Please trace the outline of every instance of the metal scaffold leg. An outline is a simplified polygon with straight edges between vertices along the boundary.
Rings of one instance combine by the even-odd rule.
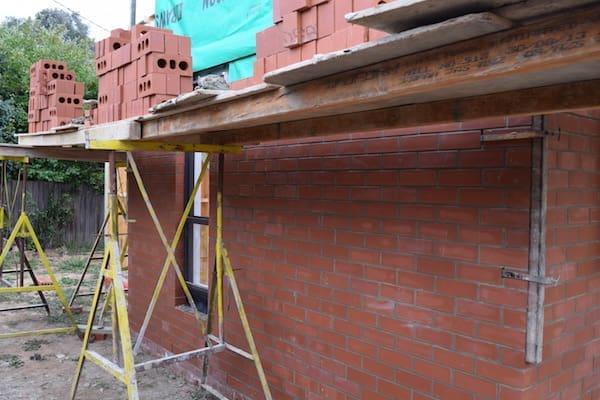
[[[85,361],[89,360],[112,375],[126,385],[128,400],[139,400],[135,367],[132,349],[132,345],[122,271],[122,256],[118,240],[118,209],[116,191],[114,152],[109,159],[110,170],[109,213],[110,232],[107,242],[102,266],[96,285],[89,316],[84,334],[81,352],[78,361],[70,395],[70,400],[75,398],[81,374]],[[105,278],[110,278],[112,283],[107,295],[111,304],[112,317],[113,355],[114,362],[94,351],[88,349],[91,335]]]
[[[207,343],[213,343],[225,345],[227,349],[243,357],[253,361],[259,378],[265,399],[272,400],[272,396],[270,390],[258,351],[252,334],[232,265],[223,241],[223,198],[224,176],[224,153],[219,153],[219,160],[217,202],[217,208],[216,212],[217,222],[215,270],[213,274],[213,286],[210,297],[207,333]],[[224,326],[224,307],[223,288],[225,279],[227,280],[234,298],[238,313],[250,351],[246,351],[226,342]],[[208,371],[209,367],[207,358],[205,358],[203,368],[203,381],[202,386],[213,394],[218,394],[207,382]],[[215,305],[217,310],[217,336],[211,333]]]
[[[0,256],[0,279],[0,294],[7,293],[17,293],[36,292],[41,300],[40,304],[13,307],[0,309],[0,311],[12,311],[43,307],[49,315],[50,308],[43,292],[55,292],[71,325],[66,327],[7,333],[0,334],[0,339],[18,337],[71,332],[77,330],[77,326],[66,298],[57,280],[53,270],[37,236],[25,209],[26,182],[27,172],[26,165],[28,159],[10,159],[23,163],[23,181],[21,191],[21,212],[9,236],[3,246]],[[25,249],[27,238],[31,241],[50,281],[42,283],[37,277],[26,255]],[[12,245],[16,245],[19,252],[19,266],[15,269],[16,277],[15,285],[4,279],[3,274],[9,272],[3,269]],[[3,205],[0,212],[0,229],[6,228],[10,212],[7,214]],[[2,184],[3,192],[7,190],[6,167],[2,167]],[[25,283],[25,273],[28,273],[31,284],[26,287]],[[4,204],[5,195],[0,195]]]
[[[182,271],[175,258],[175,250],[180,240],[188,217],[193,207],[195,196],[199,189],[203,178],[207,175],[209,162],[208,156],[204,161],[201,172],[197,179],[172,241],[168,241],[148,194],[134,157],[128,151],[127,156],[129,166],[167,255],[163,265],[136,341],[132,344],[124,292],[121,276],[121,262],[117,237],[116,210],[116,194],[112,185],[110,195],[111,201],[110,214],[111,233],[100,276],[96,285],[92,306],[85,331],[81,354],[77,366],[70,399],[75,399],[77,388],[84,362],[88,359],[107,371],[127,386],[129,400],[138,399],[136,373],[158,367],[195,358],[204,357],[205,363],[204,371],[208,371],[206,360],[210,354],[229,350],[254,362],[266,400],[273,400],[251,331],[231,264],[223,244],[222,192],[223,182],[223,153],[219,153],[219,189],[217,195],[217,236],[215,268],[207,323],[196,307]],[[205,347],[136,364],[133,359],[139,351],[168,273],[172,267],[198,322],[198,329],[205,337]],[[98,301],[105,277],[112,279],[113,285],[107,294],[111,302],[114,352],[119,361],[113,362],[88,349],[90,335],[98,306]],[[250,348],[249,352],[225,342],[224,329],[223,284],[226,279],[231,287],[241,322]],[[210,330],[215,307],[218,333],[214,335]],[[207,385],[205,375],[202,379],[204,388],[216,394],[214,389]],[[196,147],[181,151],[199,151],[207,150]],[[218,148],[222,152],[228,148]],[[110,170],[115,171],[112,165]]]

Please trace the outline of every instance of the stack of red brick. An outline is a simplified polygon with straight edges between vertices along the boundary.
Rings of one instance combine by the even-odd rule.
[[[110,37],[96,43],[95,51],[96,57],[96,72],[99,78],[98,97],[98,108],[92,112],[93,123],[104,123],[142,115],[152,106],[182,93],[189,92],[193,89],[192,79],[191,42],[189,37],[174,35],[172,31],[143,25],[136,25],[130,31],[119,29],[112,31]]]
[[[316,54],[324,54],[350,47],[382,37],[385,33],[375,30],[347,23],[344,16],[348,13],[372,7],[386,1],[378,0],[273,0],[273,18],[275,25],[258,33],[256,37],[257,57],[254,68],[254,80],[261,81],[265,73],[305,60],[309,60]]]
[[[84,84],[76,81],[75,72],[68,70],[66,62],[42,59],[30,67],[30,85],[28,119],[28,129],[29,133],[44,131],[70,123],[71,119],[83,116],[83,106]]]

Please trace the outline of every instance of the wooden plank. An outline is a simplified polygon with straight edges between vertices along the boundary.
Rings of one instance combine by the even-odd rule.
[[[585,109],[600,105],[600,80],[565,84],[458,99],[454,99],[428,103],[406,105],[379,110],[351,113],[333,116],[278,123],[218,132],[209,132],[180,137],[180,140],[187,142],[226,144],[254,144],[264,142],[299,138],[324,136],[333,134],[372,131],[402,127],[413,127],[512,115],[521,115],[544,114]],[[529,130],[525,135],[534,134]],[[517,134],[511,139],[518,139]]]
[[[512,26],[512,22],[506,19],[490,13],[479,13],[466,15],[439,23],[409,30],[404,32],[383,37],[375,41],[365,43],[346,49],[323,55],[319,54],[308,60],[285,67],[265,74],[264,81],[268,83],[287,86],[334,74],[418,52],[508,29]]]
[[[191,92],[182,94],[174,98],[169,99],[150,108],[149,112],[154,113],[173,108],[179,106],[183,106],[187,104],[193,104],[216,96],[225,90],[198,89]]]
[[[391,33],[397,33],[421,26],[437,23],[452,18],[471,13],[486,11],[509,4],[518,2],[521,0],[453,0],[449,1],[429,0],[399,0],[388,3],[381,4],[371,8],[347,14],[345,17],[348,22]]]
[[[89,149],[99,149],[121,151],[125,152],[138,151],[156,151],[179,152],[195,152],[218,153],[239,153],[243,150],[238,146],[228,146],[201,144],[179,144],[163,142],[157,142],[133,140],[129,141],[110,140],[106,141],[99,141],[91,140],[85,147]]]
[[[97,125],[89,127],[86,131],[86,142],[92,140],[136,140],[141,138],[141,126],[137,117],[129,119],[117,121],[105,124]]]
[[[161,118],[143,121],[143,139],[173,138],[178,135],[190,135],[202,132],[213,132],[216,137],[222,131],[253,127],[268,126],[278,123],[395,107],[415,103],[425,103],[505,92],[509,91],[600,79],[600,7],[596,7],[564,16],[553,17],[540,22],[385,62],[242,99],[234,99],[221,105],[209,105],[197,110],[190,110]],[[553,100],[553,108],[562,109],[561,101],[569,102],[558,93],[558,98]],[[598,102],[584,101],[589,106],[600,106]],[[592,96],[597,101],[596,96],[589,90],[584,96]],[[520,115],[519,107],[513,107],[513,112]],[[528,99],[535,102],[541,99]]]
[[[166,112],[174,110],[179,111],[196,106],[200,103],[209,104],[217,104],[235,99],[239,99],[265,92],[276,90],[279,86],[268,84],[261,84],[238,90],[222,90],[218,91],[210,90],[197,91],[201,94],[188,93],[176,98],[168,100],[150,109],[151,113],[163,116]],[[146,115],[141,119],[151,119],[154,117]],[[214,95],[210,95],[206,92],[219,92]]]
[[[540,131],[532,130],[515,130],[510,132],[500,133],[486,133],[482,134],[481,139],[482,142],[490,142],[511,140],[530,139],[538,138],[543,137],[544,133]]]
[[[46,145],[55,146],[63,146],[80,145],[85,143],[85,134],[83,129],[79,130],[66,132],[43,132],[33,133],[17,134],[18,143],[25,146],[42,146]]]
[[[16,145],[6,144],[0,144],[0,156],[40,158],[46,158],[77,161],[100,162],[107,162],[109,151],[91,151],[78,147],[52,147],[44,146],[36,147]],[[118,161],[125,161],[125,153],[116,153]]]
[[[75,146],[84,145],[90,140],[98,140],[99,137],[103,140],[136,140],[141,138],[141,125],[133,118],[89,127],[81,126],[79,130],[63,132],[63,131],[21,134],[17,135],[19,144],[27,146]]]
[[[573,9],[580,7],[589,5],[597,2],[597,0],[526,0],[518,3],[502,7],[494,11],[495,13],[511,20],[520,21],[541,16]]]
[[[528,273],[530,277],[546,278],[546,226],[548,173],[544,155],[547,150],[547,143],[541,139],[533,141],[532,150],[532,160],[530,214],[530,247],[528,263]],[[542,355],[543,345],[545,285],[540,283],[529,282],[528,289],[527,327],[525,349],[525,361],[529,363],[538,364],[542,362]]]

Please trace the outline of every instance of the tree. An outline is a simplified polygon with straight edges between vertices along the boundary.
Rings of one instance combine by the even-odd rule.
[[[78,14],[74,13],[70,13],[59,9],[45,9],[35,14],[35,20],[39,22],[45,29],[51,29],[62,26],[66,28],[66,32],[64,38],[69,41],[84,40],[88,38],[89,30],[88,26],[82,22]]]
[[[0,142],[5,143],[16,143],[16,138],[13,133],[17,131],[17,126],[25,119],[27,118],[27,114],[22,108],[17,105],[13,99],[4,100],[0,98]]]
[[[43,10],[33,19],[29,18],[25,19],[9,18],[0,24],[0,142],[15,142],[14,133],[27,132],[27,112],[29,96],[29,67],[40,59],[54,59],[67,62],[69,68],[75,72],[77,80],[85,83],[86,91],[85,98],[97,98],[97,79],[95,73],[93,46],[93,40],[87,37],[86,29],[77,29],[77,21],[81,23],[79,17],[67,14],[73,23],[62,24],[61,19],[64,15],[53,10]],[[29,169],[31,179],[45,180],[55,182],[70,182],[76,184],[82,184],[101,189],[103,170],[96,164],[37,159]]]
[[[45,28],[40,21],[29,18],[21,20],[9,19],[7,23],[0,24],[0,98],[5,99],[13,98],[17,104],[26,108],[28,102],[29,76],[29,67],[40,59],[55,59],[67,62],[70,69],[76,73],[77,80],[86,83],[86,98],[97,98],[97,79],[95,73],[93,47],[93,40],[89,38],[67,40],[68,29],[64,26]]]

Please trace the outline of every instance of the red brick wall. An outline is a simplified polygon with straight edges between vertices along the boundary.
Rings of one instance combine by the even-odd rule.
[[[405,130],[338,136],[334,140],[255,147],[238,156],[227,156],[225,180],[225,238],[274,395],[278,399],[494,399],[507,388],[521,391],[535,383],[535,369],[523,363],[527,298],[525,283],[500,279],[500,266],[527,271],[530,173],[530,143],[526,141],[480,145],[481,122],[419,129],[425,134],[415,135]],[[214,384],[234,398],[261,399],[253,365],[230,353],[213,358]],[[232,304],[228,313],[226,337],[234,343],[246,348]],[[506,120],[484,121],[487,126],[505,126]]]
[[[141,325],[161,270],[168,254],[162,243],[131,172],[128,177],[128,214],[130,220],[129,231],[129,310],[130,322],[133,330],[138,331]],[[151,201],[155,209],[169,243],[171,242],[184,208],[184,195],[183,154],[159,153],[136,153],[135,158]],[[179,352],[189,350],[191,346],[201,347],[201,342],[194,327],[194,319],[189,313],[174,308],[176,304],[181,304],[181,291],[172,268],[163,288],[146,336],[151,341],[172,352]],[[183,269],[183,245],[177,248],[176,254],[179,265]]]
[[[537,366],[524,363],[527,295],[525,282],[500,279],[500,266],[527,272],[531,147],[529,141],[480,144],[481,129],[531,123],[529,119],[495,119],[470,123],[335,136],[326,140],[312,139],[249,148],[240,155],[225,157],[225,239],[272,390],[276,399],[424,399],[591,400],[598,397],[598,320],[599,165],[598,113],[590,112],[578,117],[570,114],[546,118],[546,128],[557,133],[548,138],[548,212],[547,255],[548,275],[562,278],[558,287],[547,289],[544,361]],[[135,186],[130,184],[131,251],[130,312],[133,329],[138,330],[165,254]],[[137,160],[169,240],[172,236],[183,207],[182,156],[147,154]],[[202,346],[192,316],[174,307],[179,295],[171,273],[146,337],[174,353]],[[262,399],[253,364],[230,352],[211,358],[211,383],[234,399]],[[226,292],[226,338],[232,343],[247,348],[235,311],[235,304]],[[181,369],[199,375],[199,370],[183,365]]]
[[[549,185],[547,199],[547,275],[560,277],[560,285],[546,290],[545,324],[543,356],[545,360],[537,372],[539,399],[595,400],[600,398],[600,184],[600,114],[597,110],[576,114],[560,114],[546,118],[546,128],[553,133],[548,139],[547,167]]]

